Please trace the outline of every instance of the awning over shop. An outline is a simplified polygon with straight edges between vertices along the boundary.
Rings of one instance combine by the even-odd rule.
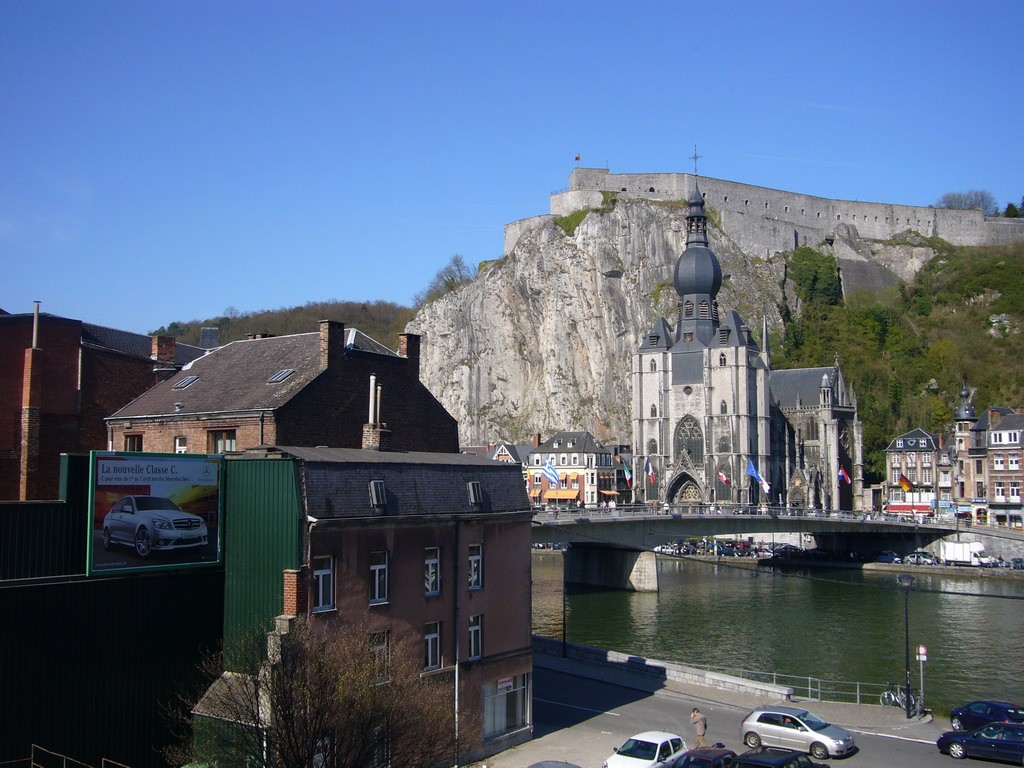
[[[579,473],[571,473],[567,476],[569,481],[573,481],[575,480],[579,477]]]
[[[539,489],[535,489],[530,491],[530,497],[535,498],[540,496],[543,490]]]
[[[618,495],[620,494],[616,491],[612,490],[601,490],[598,492],[605,495],[614,496]]]
[[[551,500],[552,499],[573,499],[578,497],[579,491],[566,489],[566,490],[558,489],[560,490],[549,490],[545,492],[545,499]]]

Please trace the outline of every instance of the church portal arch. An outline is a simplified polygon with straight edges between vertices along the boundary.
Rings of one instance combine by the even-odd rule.
[[[674,476],[668,486],[665,499],[666,503],[686,505],[699,505],[705,503],[705,494],[697,480],[687,472],[680,472]]]

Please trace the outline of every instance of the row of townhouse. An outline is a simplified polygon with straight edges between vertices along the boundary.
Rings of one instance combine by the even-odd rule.
[[[970,391],[965,387],[960,393],[961,401],[955,415],[954,435],[949,436],[916,429],[894,439],[887,448],[886,500],[889,511],[922,513],[941,512],[954,513],[977,524],[1022,527],[1024,470],[1024,407],[991,406],[978,415],[970,402]]]

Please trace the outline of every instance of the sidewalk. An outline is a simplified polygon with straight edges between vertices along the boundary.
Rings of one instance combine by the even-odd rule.
[[[864,733],[932,743],[949,727],[943,722],[936,722],[929,714],[920,720],[915,719],[907,720],[904,710],[876,705],[801,700],[797,696],[787,703],[776,697],[760,696],[686,684],[671,679],[657,680],[625,670],[610,669],[575,659],[534,652],[534,666],[584,677],[588,677],[621,686],[653,693],[674,694],[739,710],[747,711],[766,704],[783,704],[806,708],[820,717],[855,733]]]

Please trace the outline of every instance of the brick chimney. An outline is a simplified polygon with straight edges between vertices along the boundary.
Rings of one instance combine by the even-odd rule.
[[[409,360],[409,371],[412,377],[418,380],[420,373],[420,362],[421,336],[417,334],[412,334],[406,333],[399,336],[399,347],[398,351],[399,355]]]
[[[151,336],[151,357],[154,361],[153,370],[157,381],[164,381],[171,377],[177,370],[175,365],[176,349],[176,341],[173,336]]]
[[[307,606],[306,567],[300,569],[287,569],[283,571],[283,614],[291,616],[299,616],[305,614]]]
[[[363,450],[380,451],[390,451],[392,434],[390,430],[387,429],[385,424],[376,424],[368,423],[363,426],[361,446]]]
[[[533,437],[533,448],[539,448],[541,442],[541,433],[535,433]]]
[[[341,322],[322,319],[319,323],[320,335],[320,367],[325,368],[330,368],[340,364],[344,352],[345,336],[345,324]]]
[[[1002,419],[1003,415],[1000,411],[994,408],[989,408],[989,427],[994,428],[999,425]]]

